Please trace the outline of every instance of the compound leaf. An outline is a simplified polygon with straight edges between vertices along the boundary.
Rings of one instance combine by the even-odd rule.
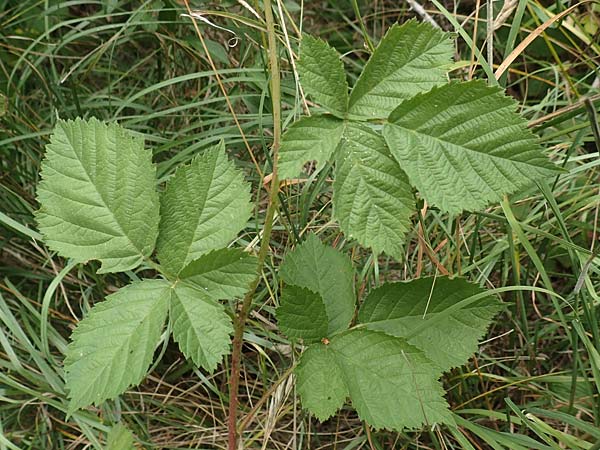
[[[352,318],[355,308],[354,282],[353,269],[350,259],[340,252],[322,243],[316,235],[310,234],[303,243],[299,245],[292,251],[288,253],[280,267],[280,276],[288,284],[299,286],[320,294],[323,300],[328,319],[328,330],[329,336],[346,329]]]
[[[509,194],[529,186],[532,182],[557,173],[555,166],[545,157],[536,137],[526,127],[525,121],[515,112],[516,102],[503,94],[501,88],[488,86],[482,81],[477,80],[461,83],[451,83],[405,101],[392,112],[383,133],[391,152],[406,172],[412,184],[416,186],[428,202],[450,213],[458,213],[464,210],[478,210],[487,206],[490,202],[499,200],[503,194]]]
[[[321,344],[311,346],[303,353],[295,372],[297,378],[296,387],[304,408],[308,410],[317,417],[320,421],[324,421],[333,415],[344,403],[349,394],[340,366],[336,362],[330,346]]]
[[[349,101],[349,116],[369,119],[386,118],[393,109],[404,100],[446,82],[446,73],[453,57],[453,46],[449,35],[426,23],[420,23],[412,20],[400,25],[394,25],[388,31],[369,60],[352,91]]]
[[[46,157],[42,163],[41,178],[37,191],[37,199],[41,206],[36,215],[39,228],[49,247],[63,256],[83,262],[92,259],[99,259],[102,264],[99,273],[126,271],[137,266],[153,252],[158,230],[159,213],[155,174],[151,151],[144,148],[143,139],[136,137],[116,123],[107,124],[93,118],[88,120],[78,119],[58,122],[46,148]]]
[[[70,398],[69,411],[72,412],[80,408],[93,404],[97,405],[122,393],[129,387],[142,381],[150,364],[159,341],[168,310],[170,291],[170,284],[163,280],[145,280],[140,282],[136,282],[108,296],[105,301],[95,305],[87,316],[78,325],[72,335],[72,341],[67,347],[65,363],[66,383]]]
[[[342,399],[348,394],[360,418],[374,427],[401,430],[418,428],[425,424],[443,423],[452,424],[453,420],[443,397],[444,391],[439,381],[439,370],[424,356],[423,352],[403,340],[381,332],[364,329],[355,329],[334,337],[329,344],[317,344],[306,351],[296,372],[300,394],[305,407],[322,419],[329,417],[339,406]]]
[[[361,245],[372,248],[376,254],[384,252],[399,259],[402,253],[402,243],[411,223],[410,218],[415,208],[415,200],[407,177],[389,151],[381,135],[362,125],[356,123],[349,126],[344,134],[343,142],[337,162],[334,185],[334,216],[340,224],[341,228],[348,237],[356,239]]]
[[[199,290],[181,281],[176,283],[172,293],[171,314],[173,330],[173,336],[183,354],[197,365],[208,371],[213,371],[221,360],[223,356],[229,353],[230,335],[233,331],[231,320],[222,305],[205,294],[203,290]]]
[[[283,291],[281,299],[281,305],[277,310],[277,319],[282,332],[291,338],[300,338],[307,342],[318,341],[327,336],[328,332],[328,319],[326,309],[321,295],[308,289],[292,285],[288,285]]]
[[[178,168],[174,175],[167,183],[166,189],[161,197],[161,214],[160,231],[157,244],[158,257],[164,269],[172,275],[176,275],[189,263],[209,251],[223,247],[233,240],[245,225],[251,213],[252,207],[250,200],[250,186],[243,180],[243,175],[226,156],[224,144],[222,142],[193,159],[191,163]]]
[[[323,165],[336,149],[341,139],[345,124],[344,122],[331,116],[323,115],[316,115],[302,118],[289,127],[283,135],[279,156],[279,174],[281,179],[292,178],[299,176],[302,170],[303,165],[308,161],[316,160],[318,169],[321,169]]]
[[[239,298],[245,294],[250,284],[255,278],[257,274],[257,263],[256,258],[243,250],[226,248],[212,251],[191,262],[179,273],[179,278],[187,283],[205,291],[206,295],[216,300]]]
[[[305,34],[302,39],[297,67],[302,85],[306,91],[314,100],[336,116],[343,118],[346,114],[348,103],[348,87],[342,62],[337,51],[321,40]]]

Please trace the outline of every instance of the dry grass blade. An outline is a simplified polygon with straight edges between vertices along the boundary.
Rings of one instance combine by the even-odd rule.
[[[496,70],[494,74],[498,80],[521,53],[538,37],[549,27],[556,22],[557,22],[572,12],[581,5],[594,1],[592,0],[586,0],[581,2],[580,2],[551,17],[545,22],[539,26],[528,35],[505,59]]]

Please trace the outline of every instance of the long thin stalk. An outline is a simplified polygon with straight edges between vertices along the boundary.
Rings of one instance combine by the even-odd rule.
[[[364,38],[368,48],[371,53],[375,52],[375,48],[370,38],[361,15],[359,6],[357,0],[353,0],[352,3],[356,18],[363,34],[363,38]]]
[[[277,164],[281,135],[281,120],[280,77],[276,41],[275,25],[270,0],[264,0],[264,10],[267,27],[269,69],[271,77],[270,84],[272,106],[273,126],[272,161],[273,168],[262,239],[258,254],[258,273],[243,301],[241,310],[234,320],[234,334],[231,361],[229,393],[228,442],[228,450],[235,450],[237,446],[237,416],[241,355],[244,329],[247,319],[252,308],[252,301],[261,278],[260,274],[267,256],[275,213],[278,208],[278,200],[279,184],[277,168]]]
[[[262,178],[264,176],[257,161],[239,121],[237,115],[217,69],[198,26],[196,17],[190,7],[189,0],[184,0],[188,15],[191,19],[197,36],[205,53],[206,57],[213,72],[218,85],[221,91],[233,119],[240,133],[241,137],[250,156],[257,171]]]

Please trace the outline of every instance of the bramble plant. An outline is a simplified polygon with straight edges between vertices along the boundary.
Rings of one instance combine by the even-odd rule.
[[[304,35],[297,64],[302,88],[322,109],[293,123],[279,140],[279,79],[269,2],[266,2],[275,129],[272,187],[261,248],[257,255],[230,247],[251,216],[250,186],[226,155],[224,143],[206,149],[189,164],[179,168],[159,194],[152,155],[137,136],[117,125],[94,120],[59,121],[48,144],[38,189],[38,224],[48,246],[63,256],[79,261],[100,260],[99,273],[123,272],[145,265],[158,273],[157,278],[133,282],[95,305],[74,331],[64,362],[71,411],[113,398],[144,379],[167,323],[184,356],[207,371],[213,371],[229,351],[234,333],[230,398],[230,448],[235,448],[237,392],[241,338],[267,252],[280,180],[301,177],[306,162],[317,161],[317,170],[333,167],[333,216],[346,236],[379,255],[402,259],[404,241],[418,203],[413,186],[424,202],[450,214],[481,209],[558,172],[516,111],[516,102],[482,80],[447,82],[453,54],[451,35],[413,20],[389,29],[350,92],[339,54],[323,41]],[[357,299],[353,260],[309,233],[284,258],[278,273],[283,286],[276,314],[281,333],[305,346],[295,372],[302,405],[320,420],[329,419],[349,398],[360,417],[373,427],[401,430],[454,422],[439,381],[441,374],[466,362],[503,304],[490,292],[460,277],[436,276],[383,284]],[[239,312],[220,303],[245,298]]]
[[[180,167],[169,181],[159,200],[151,152],[144,149],[143,141],[116,124],[107,125],[95,119],[77,121],[60,121],[54,130],[41,171],[42,180],[38,188],[38,197],[41,207],[37,215],[39,226],[49,246],[64,256],[83,261],[98,259],[102,264],[98,272],[103,273],[130,270],[147,261],[163,275],[161,279],[137,281],[108,296],[106,301],[95,306],[75,330],[66,355],[65,364],[71,411],[115,397],[145,377],[168,316],[172,326],[173,337],[183,353],[197,365],[213,371],[230,347],[231,320],[218,300],[232,299],[244,294],[256,273],[256,258],[239,249],[225,248],[245,225],[251,212],[250,187],[228,159],[222,143],[203,152],[188,165]],[[149,259],[155,247],[159,265]]]

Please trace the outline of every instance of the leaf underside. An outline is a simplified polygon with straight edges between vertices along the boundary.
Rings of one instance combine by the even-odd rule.
[[[140,282],[136,282],[108,296],[105,301],[95,305],[87,316],[78,325],[71,337],[72,341],[67,347],[65,363],[66,381],[70,399],[69,408],[70,412],[91,404],[99,405],[105,400],[114,398],[133,385],[139,384],[145,376],[159,342],[165,320],[168,313],[170,290],[170,284],[163,280],[145,280]]]
[[[232,241],[246,224],[252,209],[250,198],[250,186],[243,179],[243,175],[226,156],[224,144],[222,143],[207,150],[196,158],[189,164],[179,167],[174,175],[168,182],[165,190],[161,197],[161,214],[160,231],[157,244],[157,254],[162,267],[171,275],[177,275],[187,264],[210,251],[224,247]]]
[[[419,93],[424,92],[447,81],[446,73],[453,57],[453,43],[448,34],[426,23],[420,23],[412,20],[400,25],[395,25],[390,28],[369,60],[351,92],[348,111],[351,118],[378,119],[386,118],[403,100],[410,98]]]
[[[323,41],[306,34],[303,34],[297,66],[301,83],[305,90],[316,102],[320,104],[333,114],[341,118],[345,117],[348,105],[348,87],[342,62],[336,50]]]
[[[288,284],[308,289],[319,294],[323,299],[328,319],[328,336],[346,329],[352,318],[355,309],[354,276],[351,262],[347,256],[332,248],[322,243],[316,235],[310,234],[303,243],[299,245],[292,251],[288,253],[280,267],[280,276]]]
[[[444,390],[438,381],[439,371],[417,348],[400,339],[381,332],[357,328],[336,336],[327,344],[318,344],[311,347],[302,355],[301,362],[296,370],[298,391],[304,406],[312,412],[321,420],[328,418],[342,405],[345,398],[349,396],[360,417],[374,427],[401,430],[418,428],[436,423],[452,424],[453,420],[443,396]]]
[[[447,277],[427,277],[404,282],[388,283],[370,292],[360,308],[359,321],[369,329],[382,331],[394,336],[408,338],[408,342],[424,351],[425,355],[441,369],[445,371],[465,363],[471,355],[477,351],[479,341],[484,335],[492,319],[502,309],[502,304],[492,296],[487,296],[454,311],[448,309],[459,302],[475,295],[486,293],[484,289],[461,278],[451,279]],[[413,335],[429,320],[436,320],[436,323]]]
[[[125,271],[134,268],[152,253],[158,232],[158,197],[151,151],[144,148],[143,141],[115,123],[107,124],[93,118],[88,120],[78,119],[58,122],[46,148],[46,156],[42,163],[41,178],[37,191],[37,199],[41,206],[36,216],[40,231],[49,247],[63,256],[83,262],[97,258],[102,264],[99,273]]]
[[[336,166],[333,198],[334,216],[338,221],[342,230],[349,237],[355,239],[362,245],[370,248],[377,254],[384,252],[398,259],[402,257],[402,246],[405,236],[411,225],[410,217],[415,209],[415,200],[407,177],[398,164],[392,157],[381,135],[362,124],[349,124],[344,135]]]
[[[530,186],[533,182],[557,173],[557,169],[545,156],[535,136],[526,127],[525,121],[515,112],[516,102],[503,94],[501,88],[487,86],[482,80],[459,83],[451,83],[405,101],[391,114],[383,132],[386,141],[393,155],[407,174],[412,184],[417,187],[426,200],[444,211],[455,214],[465,210],[479,210],[485,208],[490,202],[499,200],[503,194],[509,194]]]

